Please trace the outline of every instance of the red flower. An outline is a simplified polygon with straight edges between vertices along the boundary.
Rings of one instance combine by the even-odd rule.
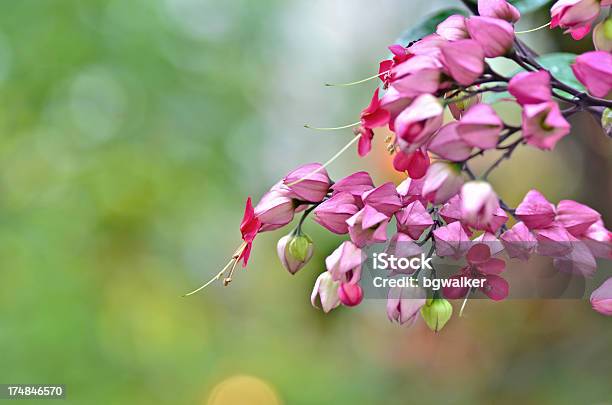
[[[257,234],[261,226],[261,222],[254,213],[254,210],[250,196],[247,200],[244,215],[240,227],[242,238],[245,243],[244,247],[240,251],[237,261],[243,260],[243,267],[246,267],[250,254],[253,241]]]

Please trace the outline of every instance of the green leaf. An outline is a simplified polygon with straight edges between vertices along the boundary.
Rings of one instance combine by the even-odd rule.
[[[562,82],[580,91],[585,91],[584,87],[575,77],[571,68],[571,64],[575,62],[577,55],[569,53],[550,53],[542,56],[538,58],[539,63],[549,71],[556,78]]]
[[[426,16],[422,22],[416,26],[409,29],[403,33],[398,39],[396,43],[406,46],[411,42],[422,38],[435,32],[437,25],[453,14],[467,15],[466,11],[458,8],[448,8],[433,14]]]
[[[508,0],[508,2],[512,4],[522,13],[527,13],[535,11],[539,9],[552,2],[552,0]],[[477,4],[477,0],[470,0],[472,3]]]

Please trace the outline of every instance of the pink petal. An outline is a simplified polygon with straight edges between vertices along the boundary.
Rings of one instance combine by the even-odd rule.
[[[555,211],[554,207],[541,193],[536,190],[530,190],[516,209],[515,213],[516,217],[520,219],[531,230],[540,228],[544,228],[552,224],[555,217]]]

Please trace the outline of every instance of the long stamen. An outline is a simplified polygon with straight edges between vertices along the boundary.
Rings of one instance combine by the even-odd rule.
[[[372,76],[356,81],[348,83],[335,83],[337,84],[329,83],[325,83],[325,86],[332,87],[344,87],[351,86],[363,83],[379,77],[390,72],[390,70],[385,71]]]
[[[354,123],[341,126],[337,127],[313,127],[308,124],[304,124],[304,127],[309,129],[323,131],[328,131],[339,130],[353,127],[358,125],[362,122],[359,121]]]
[[[470,289],[466,295],[466,296],[464,300],[460,309],[459,316],[460,317],[464,316],[463,315],[464,310],[466,306],[467,302],[472,291],[472,289]]]
[[[292,186],[301,182],[309,178],[313,175],[319,172],[325,168],[332,163],[348,149],[356,142],[361,138],[358,136],[356,136],[331,158],[325,163],[321,166],[315,170],[309,173],[305,176],[287,185],[288,186]]]
[[[550,22],[547,23],[539,27],[533,29],[522,31],[516,31],[515,34],[524,34],[538,31],[547,27],[552,23]]]

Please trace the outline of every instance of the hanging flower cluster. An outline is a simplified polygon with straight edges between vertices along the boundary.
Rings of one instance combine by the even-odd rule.
[[[504,0],[479,0],[473,16],[452,15],[440,23],[435,32],[407,46],[389,46],[393,58],[380,62],[377,77],[382,83],[354,126],[355,137],[341,152],[358,142],[358,156],[369,154],[376,128],[387,127],[393,135],[386,140],[396,170],[409,176],[399,185],[388,182],[376,186],[368,173],[361,171],[332,182],[324,165],[315,163],[299,166],[274,185],[253,208],[249,197],[240,229],[243,241],[225,268],[196,292],[218,278],[229,284],[239,261],[246,267],[254,240],[258,233],[275,230],[290,224],[296,214],[303,213],[296,228],[277,242],[280,263],[293,275],[313,257],[313,240],[302,231],[303,221],[311,214],[314,221],[334,234],[348,236],[325,261],[326,270],[318,276],[311,296],[312,304],[328,312],[339,306],[357,306],[365,295],[360,284],[365,247],[384,243],[404,256],[446,257],[463,261],[467,264],[450,279],[484,279],[478,289],[492,300],[504,300],[511,289],[503,275],[507,259],[527,260],[532,255],[551,257],[558,271],[590,277],[597,271],[596,258],[612,259],[612,233],[605,228],[600,213],[571,199],[552,204],[538,190],[530,190],[516,208],[509,207],[487,181],[489,174],[522,145],[550,152],[571,130],[567,117],[585,111],[600,118],[605,131],[609,132],[612,88],[612,60],[609,18],[601,22],[592,33],[597,50],[579,55],[570,67],[586,92],[561,81],[539,63],[536,53],[517,38],[514,25],[520,18],[519,10]],[[432,330],[439,331],[452,316],[452,306],[446,299],[465,299],[475,288],[447,286],[439,292],[395,287],[389,290],[387,306],[388,318],[401,324],[412,323],[420,316]],[[610,0],[560,0],[551,7],[551,28],[562,27],[576,40],[588,35],[602,8],[612,5]],[[504,101],[518,104],[522,110],[521,126],[506,124],[482,95],[509,92]],[[612,315],[612,277],[591,295],[593,308],[604,315]],[[487,58],[510,58],[524,70],[511,78],[493,71]],[[470,160],[491,151],[501,151],[501,156],[479,176],[469,168]],[[446,107],[455,119],[445,123],[443,118]]]

